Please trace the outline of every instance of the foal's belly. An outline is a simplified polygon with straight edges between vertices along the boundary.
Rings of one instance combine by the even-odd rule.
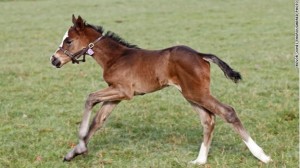
[[[164,78],[162,78],[155,76],[145,76],[144,75],[143,80],[135,80],[132,85],[134,92],[135,95],[140,95],[153,92],[161,89],[167,86],[168,86],[168,79]]]

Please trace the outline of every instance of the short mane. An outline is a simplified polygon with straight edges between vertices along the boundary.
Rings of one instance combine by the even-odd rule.
[[[106,31],[108,32],[104,33],[104,28],[101,26],[97,26],[90,24],[89,24],[85,22],[85,25],[88,27],[92,28],[98,32],[104,35],[104,37],[107,37],[121,44],[122,45],[126,46],[126,47],[139,49],[140,48],[136,45],[130,43],[123,39],[118,35],[115,33],[111,31]]]

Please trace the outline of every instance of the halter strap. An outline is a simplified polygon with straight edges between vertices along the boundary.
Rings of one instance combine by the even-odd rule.
[[[85,62],[85,55],[88,54],[88,50],[93,48],[97,42],[99,42],[103,37],[103,35],[102,35],[93,42],[88,44],[88,46],[82,49],[75,53],[72,53],[67,50],[62,48],[63,47],[59,47],[59,48],[63,53],[71,58],[73,64],[75,63],[79,64],[80,61],[83,62]],[[83,59],[81,60],[77,60],[82,56],[83,56]]]

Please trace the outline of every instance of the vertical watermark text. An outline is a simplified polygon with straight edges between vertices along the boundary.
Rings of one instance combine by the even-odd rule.
[[[298,67],[299,67],[298,63],[299,55],[299,40],[298,35],[299,37],[298,30],[299,32],[298,26],[299,16],[298,18],[299,14],[299,8],[298,10],[299,0],[295,0],[295,59],[294,57],[295,61],[295,66]]]

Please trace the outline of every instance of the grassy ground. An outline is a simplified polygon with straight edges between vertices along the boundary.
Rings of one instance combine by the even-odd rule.
[[[253,0],[203,1],[158,0],[150,1],[134,0],[130,1],[110,0],[60,1],[56,0],[28,1],[0,1],[0,44],[1,48],[0,65],[0,167],[128,167],[132,168],[149,167],[159,168],[164,167],[288,167],[297,167],[299,163],[298,124],[299,119],[298,108],[299,103],[298,80],[298,69],[294,68],[293,55],[294,28],[293,17],[293,1],[280,0],[266,1]],[[113,113],[103,129],[96,134],[89,145],[89,155],[78,157],[69,163],[62,163],[63,157],[77,141],[77,131],[81,118],[84,101],[88,93],[105,87],[99,67],[90,57],[85,64],[75,65],[69,64],[59,70],[51,67],[49,57],[57,48],[64,33],[71,24],[72,13],[81,15],[90,23],[104,26],[108,30],[114,31],[130,42],[148,49],[158,49],[179,44],[184,44],[200,51],[214,53],[241,72],[244,78],[243,82],[237,85],[226,79],[216,65],[212,65],[212,93],[222,101],[234,106],[245,126],[254,138],[275,161],[266,166],[253,157],[239,138],[226,123],[218,118],[208,162],[205,166],[191,166],[187,162],[196,158],[202,137],[202,131],[196,114],[175,88],[168,88],[159,92],[135,98],[131,101],[123,101]]]

